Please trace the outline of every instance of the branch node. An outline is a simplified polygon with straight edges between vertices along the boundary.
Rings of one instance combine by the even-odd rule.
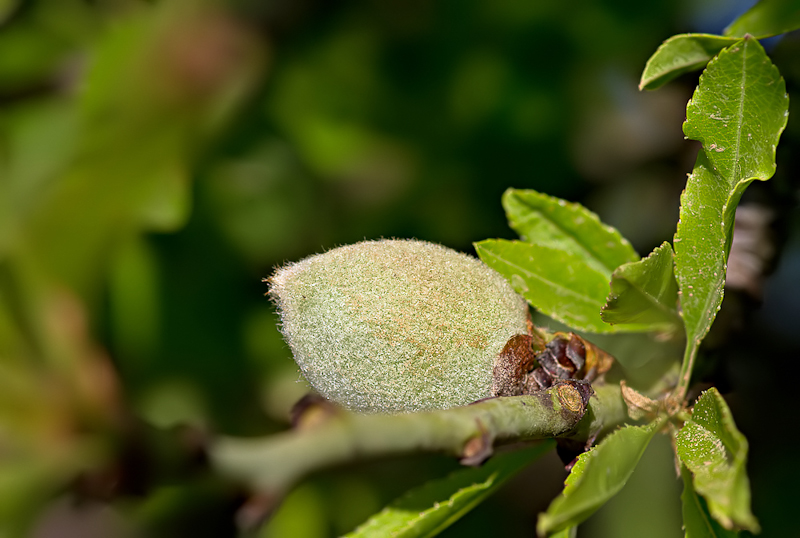
[[[333,417],[340,413],[340,409],[322,396],[314,393],[309,393],[296,402],[290,411],[290,422],[293,428],[298,431],[304,431],[312,429],[327,422]]]
[[[480,419],[476,418],[477,427],[479,431],[478,435],[471,437],[465,444],[461,455],[460,464],[468,466],[478,466],[491,456],[493,452],[493,438]]]

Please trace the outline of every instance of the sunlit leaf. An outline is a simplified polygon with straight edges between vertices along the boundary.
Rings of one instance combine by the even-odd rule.
[[[682,74],[704,68],[712,58],[724,48],[734,43],[738,39],[707,34],[681,34],[668,38],[648,60],[640,80],[639,89],[653,90],[658,88]]]
[[[559,531],[578,524],[585,520],[621,490],[631,475],[658,427],[659,423],[653,423],[647,426],[627,426],[611,434],[596,447],[580,456],[567,479],[563,492],[551,504],[546,513],[541,514],[537,526],[538,532],[543,535]]]
[[[689,344],[696,348],[710,327],[722,300],[727,258],[730,246],[735,208],[746,186],[754,179],[767,180],[775,171],[775,147],[786,123],[788,101],[783,80],[755,39],[744,39],[724,51],[709,64],[688,106],[684,132],[688,137],[702,142],[703,146],[681,199],[680,219],[674,241],[676,273],[681,295],[680,301]]]
[[[730,185],[749,179],[768,179],[775,171],[775,147],[787,120],[788,97],[784,83],[776,67],[772,64],[761,46],[755,39],[746,38],[725,50],[712,62],[701,77],[699,85],[687,107],[687,118],[682,129],[688,138],[700,141],[715,169]]]
[[[605,274],[587,265],[581,255],[549,247],[518,241],[496,240],[486,240],[475,244],[476,252],[485,263],[506,277],[517,292],[526,298],[528,302],[543,313],[575,329],[596,333],[615,332],[619,330],[603,322],[599,316],[608,292],[608,279]]]
[[[771,36],[795,30],[800,28],[800,4],[795,0],[761,0],[727,27],[724,31],[724,35],[742,37],[749,34],[758,38]]]
[[[681,497],[682,505],[683,524],[686,538],[733,538],[739,534],[737,532],[725,529],[711,517],[705,500],[694,490],[691,473],[683,466],[681,471],[684,487]]]
[[[750,489],[745,467],[748,449],[747,440],[737,429],[728,406],[714,387],[702,394],[694,406],[692,417],[676,435],[676,447],[679,458],[692,473],[694,489],[704,497],[711,515],[727,529],[740,528],[758,532],[759,526],[750,509]]]
[[[349,538],[375,537],[412,538],[430,537],[435,536],[460,518],[495,491],[506,481],[553,447],[554,443],[550,441],[532,448],[493,457],[484,466],[477,468],[464,468],[443,479],[432,481],[423,486],[410,491],[380,512],[376,514],[352,533],[348,534]]]
[[[673,253],[670,243],[664,242],[647,257],[621,266],[613,273],[611,283],[611,294],[601,313],[602,319],[611,324],[624,324],[636,329],[669,332],[674,332],[681,327],[681,320],[677,312],[678,289],[673,270]]]
[[[638,256],[628,241],[624,239],[617,230],[601,222],[597,215],[581,205],[529,190],[508,189],[503,196],[503,203],[510,226],[527,242],[556,249],[575,254],[582,258],[585,264],[600,272],[610,274],[620,265],[637,260]]]

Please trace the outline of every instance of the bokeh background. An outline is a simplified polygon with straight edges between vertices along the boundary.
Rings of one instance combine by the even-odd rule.
[[[383,237],[416,237],[472,253],[472,242],[491,237],[512,238],[499,199],[507,187],[530,188],[583,203],[618,228],[643,256],[674,233],[681,191],[698,147],[682,138],[681,122],[698,74],[688,75],[654,93],[638,93],[638,78],[649,55],[670,35],[690,31],[718,32],[752,1],[529,0],[230,0],[226,1],[66,0],[0,0],[0,537],[237,536],[236,520],[248,492],[212,472],[203,453],[207,442],[219,435],[264,436],[287,428],[287,410],[306,390],[278,330],[262,279],[280,264],[347,243]],[[796,527],[789,484],[797,483],[794,380],[800,348],[800,216],[798,212],[800,39],[791,35],[767,43],[793,97],[791,118],[778,151],[778,173],[771,182],[752,186],[745,197],[752,217],[737,231],[743,267],[706,345],[698,379],[720,385],[751,445],[750,466],[754,508],[767,536],[788,536]],[[312,538],[344,534],[407,489],[458,467],[442,456],[422,455],[350,466],[313,475],[291,492],[258,536]],[[679,493],[668,439],[654,443],[625,491],[580,529],[580,537],[681,537]],[[533,536],[536,516],[558,492],[565,473],[554,456],[531,468],[443,535],[448,536]],[[641,339],[619,343],[622,364],[633,371],[675,356],[674,349]]]

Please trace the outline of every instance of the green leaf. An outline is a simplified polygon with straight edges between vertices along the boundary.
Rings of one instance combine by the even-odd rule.
[[[739,536],[737,532],[725,529],[718,524],[711,516],[705,500],[695,491],[690,472],[682,466],[681,471],[684,487],[681,497],[682,501],[683,524],[685,531],[685,538],[733,538]]]
[[[677,77],[688,72],[704,68],[709,61],[724,48],[736,42],[736,38],[725,37],[707,34],[680,34],[667,39],[656,51],[647,62],[640,81],[639,89],[653,90],[658,88]]]
[[[701,151],[681,199],[680,218],[674,240],[676,277],[679,284],[681,309],[687,336],[687,345],[696,348],[711,326],[722,301],[727,259],[725,224],[723,220],[723,208],[727,202],[730,191],[708,162],[705,153]]]
[[[508,189],[503,196],[503,202],[511,227],[518,232],[524,241],[486,240],[474,246],[483,261],[506,277],[518,292],[524,296],[530,304],[547,315],[578,330],[600,333],[648,329],[627,325],[616,328],[605,324],[600,317],[600,310],[605,305],[611,273],[620,265],[637,260],[638,256],[629,243],[613,228],[602,223],[598,217],[583,206],[533,191]]]
[[[563,493],[553,501],[546,512],[540,515],[537,527],[539,534],[549,534],[578,524],[585,520],[621,490],[631,475],[654,434],[660,426],[660,422],[654,422],[647,426],[627,426],[611,434],[596,447],[580,456],[567,479]]]
[[[529,190],[508,189],[504,194],[502,200],[510,226],[527,242],[556,249],[575,254],[584,259],[586,264],[602,273],[607,273],[609,278],[612,271],[622,264],[637,260],[638,256],[628,241],[624,239],[616,229],[602,223],[598,216],[581,205]]]
[[[432,481],[419,488],[413,489],[378,513],[346,537],[350,538],[375,537],[411,538],[435,536],[460,518],[494,492],[506,481],[553,447],[554,441],[548,441],[534,447],[493,457],[483,467],[462,469],[443,479]]]
[[[759,526],[750,509],[750,489],[745,467],[748,449],[747,440],[737,429],[728,406],[714,387],[702,394],[694,406],[692,417],[675,436],[678,457],[692,473],[694,489],[704,497],[711,515],[727,529],[740,528],[758,533]]]
[[[775,147],[787,121],[788,99],[783,81],[776,67],[772,64],[761,46],[755,39],[745,38],[725,50],[711,63],[701,77],[699,85],[687,107],[687,118],[682,129],[687,137],[701,142],[708,157],[717,172],[732,186],[749,179],[768,179],[775,172]]]
[[[564,529],[560,531],[554,532],[556,533],[550,535],[550,538],[577,538],[577,526],[572,526]]]
[[[485,240],[475,244],[476,251],[483,261],[508,279],[515,290],[526,298],[528,302],[543,313],[577,330],[600,333],[617,332],[619,329],[604,323],[599,315],[608,293],[608,278],[605,274],[587,265],[581,255],[549,247],[518,241],[496,240]]]
[[[613,273],[611,283],[611,294],[601,312],[601,318],[609,324],[625,324],[633,330],[648,330],[674,333],[681,328],[681,320],[677,312],[678,290],[673,269],[673,252],[669,242],[665,242],[647,257],[621,266]]]
[[[775,148],[786,123],[788,112],[788,98],[783,80],[756,40],[747,38],[723,51],[712,61],[700,79],[700,83],[688,105],[684,132],[688,137],[702,142],[703,146],[681,199],[680,219],[674,241],[676,274],[679,285],[682,314],[692,355],[710,327],[722,300],[727,258],[730,246],[735,208],[746,186],[754,179],[767,180],[775,171]]]
[[[761,0],[727,27],[724,31],[725,35],[730,36],[743,37],[748,34],[761,38],[788,32],[800,28],[800,4],[795,0]]]

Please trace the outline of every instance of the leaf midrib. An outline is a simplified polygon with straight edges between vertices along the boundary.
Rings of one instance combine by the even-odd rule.
[[[699,493],[693,490],[691,493],[692,501],[695,505],[707,530],[710,534],[712,538],[716,538],[719,536],[714,528],[709,514],[704,510],[702,505],[700,501],[700,497]]]
[[[522,273],[528,275],[533,279],[547,284],[564,292],[564,295],[573,297],[593,306],[598,305],[602,306],[605,302],[596,302],[586,295],[579,294],[568,288],[539,275],[531,272],[516,264],[503,258],[487,249],[481,247],[488,255],[505,264],[516,269]]]
[[[597,257],[592,250],[587,247],[585,243],[580,240],[580,236],[573,232],[568,231],[564,228],[560,226],[551,218],[547,218],[543,212],[539,209],[531,206],[526,202],[520,202],[530,209],[532,214],[518,221],[521,225],[533,220],[535,215],[540,215],[542,220],[548,222],[564,233],[564,235],[571,239],[581,250],[582,252],[586,254],[585,258],[588,258],[597,263],[604,271],[603,275],[606,279],[610,279],[612,272],[618,267],[610,267]],[[537,244],[529,238],[527,242],[533,244]],[[587,215],[588,218],[592,218],[591,215]]]
[[[740,95],[737,120],[735,156],[734,161],[734,172],[731,181],[732,184],[737,183],[741,180],[741,167],[739,162],[740,156],[742,131],[744,120],[744,111],[745,91],[747,76],[747,56],[749,43],[749,39],[744,39],[742,45],[742,76],[740,84]]]
[[[655,296],[646,292],[643,288],[635,285],[633,281],[626,277],[624,279],[631,287],[648,301],[652,305],[656,306],[658,310],[668,315],[668,317],[675,320],[678,315],[676,311],[667,306]],[[661,285],[659,292],[663,294],[670,282],[666,282]]]

